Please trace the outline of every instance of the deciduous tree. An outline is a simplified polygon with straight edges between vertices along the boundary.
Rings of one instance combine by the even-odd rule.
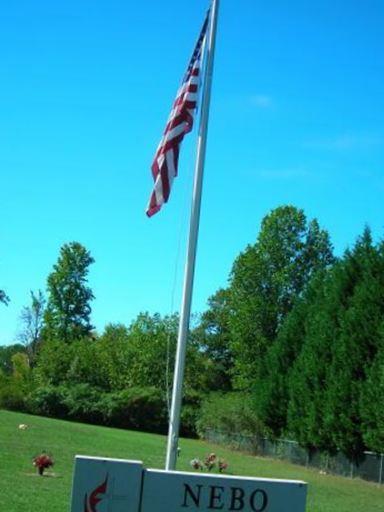
[[[47,306],[44,316],[44,324],[43,335],[45,339],[56,339],[67,342],[90,335],[93,328],[90,322],[91,307],[90,303],[94,298],[93,292],[88,285],[88,277],[89,267],[94,261],[89,251],[77,241],[65,245],[61,248],[59,258],[47,280],[48,296]]]
[[[18,337],[19,341],[26,347],[31,364],[33,364],[36,357],[38,346],[41,340],[41,332],[43,327],[44,313],[46,300],[41,290],[39,290],[36,294],[32,291],[30,292],[31,296],[31,305],[23,308],[20,316],[21,324],[21,328]]]
[[[227,391],[231,389],[231,376],[233,365],[233,356],[230,344],[229,317],[230,313],[229,298],[229,289],[219,289],[208,301],[208,308],[202,315],[199,323],[194,332],[194,336],[208,359],[212,362],[212,370],[215,374],[211,380],[211,389],[216,390]]]
[[[327,231],[321,230],[316,219],[308,222],[303,211],[292,206],[282,206],[274,210],[263,219],[259,235],[255,244],[247,247],[234,262],[230,278],[230,293],[231,313],[229,322],[232,347],[236,357],[235,364],[238,387],[248,388],[263,375],[264,356],[276,337],[278,331],[297,298],[302,293],[312,274],[321,268],[327,267],[333,260],[332,249]]]

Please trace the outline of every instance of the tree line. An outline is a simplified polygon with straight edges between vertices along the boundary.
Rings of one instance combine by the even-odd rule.
[[[310,451],[318,450],[332,454],[339,450],[357,461],[365,449],[384,451],[384,242],[374,243],[368,227],[341,257],[335,258],[328,232],[320,227],[316,219],[308,220],[303,210],[290,206],[282,206],[270,212],[263,220],[255,243],[248,245],[234,261],[227,285],[209,298],[207,310],[193,319],[188,342],[182,427],[184,434],[203,434],[208,427],[277,438],[283,436],[297,440]],[[31,304],[22,310],[20,344],[0,349],[0,405],[7,408],[84,421],[165,432],[167,428],[169,397],[172,380],[178,321],[177,315],[165,316],[140,313],[130,325],[108,324],[101,334],[96,333],[91,323],[91,303],[94,297],[88,282],[88,270],[94,261],[90,253],[78,242],[62,246],[57,262],[47,280],[47,292],[31,293]]]

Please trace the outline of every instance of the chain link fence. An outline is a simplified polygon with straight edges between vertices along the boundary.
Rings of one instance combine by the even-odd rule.
[[[233,449],[246,452],[251,454],[286,460],[292,463],[314,468],[325,472],[352,478],[356,477],[381,484],[384,484],[384,454],[379,454],[371,452],[364,452],[364,455],[360,463],[350,462],[341,452],[334,456],[319,452],[311,453],[294,441],[284,440],[273,441],[255,436],[238,434],[227,432],[220,432],[213,430],[207,430],[203,437],[208,441],[218,444],[229,446]]]

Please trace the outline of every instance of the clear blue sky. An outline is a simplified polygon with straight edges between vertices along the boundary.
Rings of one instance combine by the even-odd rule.
[[[43,289],[63,243],[75,240],[87,246],[96,260],[88,278],[96,296],[93,306],[93,321],[100,332],[108,321],[128,323],[141,311],[168,313],[179,308],[194,152],[194,135],[184,142],[180,170],[169,204],[156,216],[147,220],[144,211],[151,189],[150,164],[203,19],[207,0],[180,0],[132,2],[126,0],[58,1],[16,1],[3,4],[0,25],[0,174],[1,178],[0,285],[12,298],[9,307],[0,306],[0,345],[14,342],[21,306],[29,304],[29,291]],[[208,297],[226,283],[234,257],[257,236],[261,219],[273,208],[288,202],[304,209],[308,217],[317,217],[321,225],[329,230],[337,255],[352,244],[367,222],[378,240],[383,234],[384,153],[383,99],[384,7],[383,0],[289,0],[222,0],[220,12],[193,311],[203,311]]]

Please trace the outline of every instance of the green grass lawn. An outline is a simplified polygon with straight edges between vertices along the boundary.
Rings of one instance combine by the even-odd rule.
[[[0,411],[0,512],[68,512],[69,508],[74,456],[80,454],[142,460],[146,467],[160,468],[164,465],[166,438],[162,436],[55,420],[4,411]],[[228,472],[235,475],[298,479],[308,482],[309,490],[307,505],[307,512],[384,512],[384,488],[367,482],[320,474],[316,471],[284,462],[251,456],[200,441],[183,439],[181,443],[181,452],[177,469],[190,471],[189,461],[194,457],[204,458],[206,454],[213,451],[229,462]],[[52,472],[48,471],[46,477],[38,477],[32,463],[32,457],[44,450],[51,452],[56,462]],[[19,430],[18,425],[22,423],[28,424],[28,430]]]

